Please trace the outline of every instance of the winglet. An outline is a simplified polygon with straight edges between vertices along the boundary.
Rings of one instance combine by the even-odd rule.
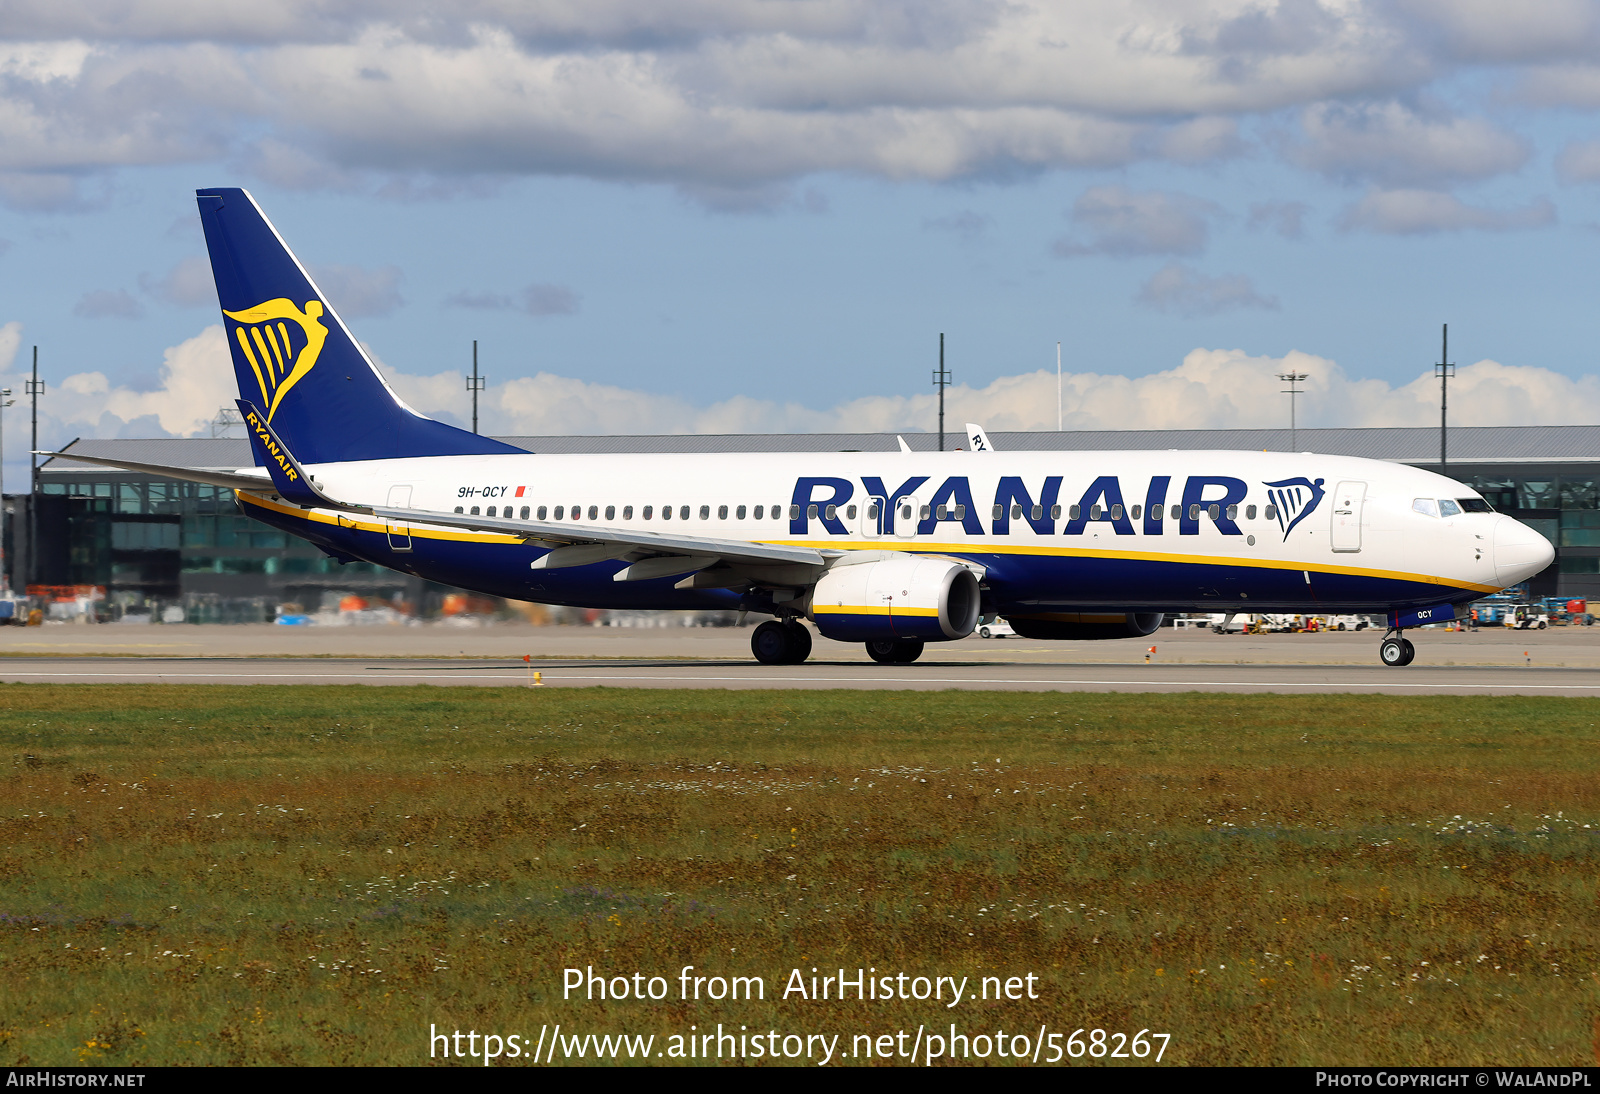
[[[902,453],[908,454],[913,451],[902,436],[897,435],[897,441],[899,445],[899,451]]]
[[[325,496],[268,424],[266,416],[247,400],[239,399],[237,403],[250,435],[252,448],[258,464],[265,467],[272,479],[275,491],[286,500],[303,506],[345,508],[349,507]]]
[[[990,452],[995,451],[982,426],[968,422],[966,426],[966,432],[971,447],[970,450],[974,452]]]

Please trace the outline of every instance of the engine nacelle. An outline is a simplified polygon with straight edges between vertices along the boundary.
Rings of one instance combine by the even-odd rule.
[[[833,640],[855,642],[902,638],[944,641],[964,638],[974,630],[979,616],[980,591],[977,578],[968,568],[948,560],[898,553],[877,560],[835,565],[820,577],[811,592],[809,616],[821,634]]]
[[[1096,640],[1144,637],[1156,632],[1164,618],[1162,613],[1117,612],[1113,613],[1058,613],[1005,616],[1007,621],[1019,636],[1039,640]]]

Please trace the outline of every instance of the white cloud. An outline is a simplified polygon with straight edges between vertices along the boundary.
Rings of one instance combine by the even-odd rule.
[[[1568,144],[1557,156],[1555,164],[1559,177],[1566,183],[1587,183],[1600,182],[1600,141],[1576,141]]]
[[[963,209],[943,216],[923,219],[923,229],[948,232],[968,242],[974,241],[993,226],[992,218],[970,209]]]
[[[1070,217],[1089,238],[1087,244],[1071,238],[1060,238],[1052,248],[1058,258],[1097,254],[1121,257],[1162,254],[1196,255],[1204,249],[1208,234],[1208,219],[1220,216],[1222,211],[1212,203],[1181,194],[1154,191],[1134,193],[1119,185],[1090,187],[1076,200]]]
[[[1516,63],[1529,81],[1593,78],[1573,63],[1594,55],[1595,10],[1578,0],[1535,0],[1512,6],[1481,0],[1100,0],[1057,6],[952,0],[916,4],[855,0],[778,4],[756,0],[599,0],[532,5],[476,0],[445,6],[421,0],[265,0],[245,6],[170,0],[12,0],[0,56],[0,199],[33,207],[71,205],[83,178],[131,164],[231,161],[281,185],[341,188],[372,186],[421,195],[523,172],[668,182],[730,208],[747,192],[764,208],[796,178],[825,170],[935,180],[1058,168],[1116,166],[1146,159],[1199,164],[1246,153],[1245,121],[1301,109],[1308,140],[1299,153],[1313,169],[1395,185],[1421,185],[1512,170],[1527,157],[1525,142],[1479,118],[1425,118],[1395,104],[1473,65]]]
[[[1374,190],[1341,214],[1340,225],[1344,230],[1365,230],[1384,234],[1415,235],[1470,229],[1493,231],[1523,230],[1548,226],[1556,222],[1555,207],[1546,199],[1540,198],[1523,207],[1506,210],[1488,209],[1467,205],[1450,193],[1430,190]]]
[[[1253,203],[1250,207],[1246,226],[1252,230],[1270,230],[1287,239],[1301,239],[1304,235],[1304,218],[1311,210],[1304,202],[1265,202]]]
[[[237,394],[229,351],[221,325],[212,325],[191,338],[164,351],[156,388],[146,392],[112,384],[100,371],[79,372],[57,379],[50,374],[48,358],[42,362],[46,391],[40,398],[41,444],[49,446],[65,443],[75,436],[121,436],[135,422],[148,423],[144,435],[205,435],[219,408],[232,406]],[[22,393],[31,361],[17,359],[22,325],[13,321],[0,328],[0,385]]]
[[[73,315],[84,318],[114,318],[137,319],[144,315],[143,306],[126,290],[119,289],[115,290],[101,289],[85,293],[73,307]]]
[[[311,272],[326,300],[345,318],[388,315],[404,303],[398,289],[404,274],[393,265],[370,270],[356,265],[328,264],[312,266]]]
[[[576,314],[580,310],[581,296],[566,286],[556,284],[534,283],[521,290],[520,300],[507,294],[466,290],[453,294],[445,300],[445,306],[479,310],[519,310],[530,316],[539,317]]]
[[[219,303],[209,259],[199,256],[191,256],[179,261],[165,276],[158,278],[148,273],[141,273],[139,280],[141,290],[154,297],[183,307],[215,306]]]
[[[1600,32],[1600,10],[1586,0],[1520,0],[1514,5],[1495,0],[1396,0],[1395,10],[1403,19],[1414,20],[1419,29],[1426,28],[1442,53],[1454,59],[1480,63],[1538,63],[1566,57],[1592,56]]]
[[[1207,276],[1188,266],[1176,262],[1170,263],[1154,274],[1142,288],[1136,299],[1138,303],[1156,310],[1173,312],[1190,317],[1205,316],[1242,308],[1278,309],[1277,298],[1262,296],[1256,293],[1249,278],[1241,274]]]
[[[1318,104],[1304,110],[1301,120],[1305,141],[1290,148],[1289,157],[1302,166],[1342,180],[1373,180],[1387,186],[1411,186],[1480,179],[1520,169],[1532,155],[1528,142],[1479,118],[1422,115],[1394,101],[1357,106]]]
[[[524,289],[522,295],[522,310],[528,315],[537,317],[575,314],[579,311],[581,297],[567,286],[555,284],[532,284]]]
[[[1241,350],[1195,349],[1174,368],[1139,377],[1070,371],[1064,378],[1063,416],[1068,429],[1276,427],[1286,424],[1287,408],[1276,374],[1290,370],[1308,374],[1298,408],[1300,423],[1309,426],[1403,426],[1436,419],[1438,388],[1430,370],[1397,387],[1381,380],[1352,378],[1333,360],[1297,351],[1278,357],[1251,355]],[[929,431],[935,426],[935,394],[862,396],[823,409],[738,396],[705,406],[671,396],[542,373],[494,384],[480,398],[481,429],[499,435],[865,431]],[[231,406],[237,392],[222,327],[214,325],[165,352],[157,389],[143,392],[111,386],[102,372],[84,372],[50,383],[41,403],[41,445],[54,448],[76,436],[206,435],[219,407]],[[1462,425],[1580,424],[1600,420],[1600,376],[1573,377],[1536,366],[1509,366],[1487,360],[1461,367],[1451,388],[1452,421]],[[992,430],[1042,430],[1056,428],[1056,376],[1049,370],[999,378],[980,389],[958,384],[947,392],[947,420],[980,422]],[[379,362],[392,385],[416,410],[462,424],[470,418],[470,398],[459,370],[424,376],[394,372]],[[21,325],[13,321],[0,327],[0,385],[22,391]]]

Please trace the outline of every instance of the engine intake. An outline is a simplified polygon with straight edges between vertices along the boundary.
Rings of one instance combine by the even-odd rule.
[[[1011,615],[1004,617],[1019,636],[1039,640],[1100,640],[1144,637],[1156,632],[1165,617],[1162,613],[1121,612],[1117,613],[1057,613],[1026,615]]]
[[[809,615],[820,633],[833,640],[854,642],[901,638],[919,638],[930,642],[962,639],[974,631],[979,615],[980,592],[977,578],[968,568],[948,560],[899,553],[872,561],[845,561],[825,572],[812,589]]]

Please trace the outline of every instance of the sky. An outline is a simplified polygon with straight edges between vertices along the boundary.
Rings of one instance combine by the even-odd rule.
[[[687,0],[683,3],[360,0],[8,0],[0,27],[0,384],[19,394],[3,421],[6,488],[25,484],[28,441],[23,380],[39,347],[41,448],[84,436],[203,435],[234,393],[192,192],[232,184],[249,188],[397,389],[418,409],[464,425],[474,339],[485,376],[481,428],[499,434],[933,429],[940,333],[953,378],[947,417],[1006,430],[1287,425],[1278,372],[1306,372],[1302,425],[1436,424],[1441,324],[1450,324],[1452,422],[1466,425],[1600,422],[1600,371],[1591,313],[1600,278],[1600,2],[1462,0],[1147,0],[1037,4],[980,0]]]

